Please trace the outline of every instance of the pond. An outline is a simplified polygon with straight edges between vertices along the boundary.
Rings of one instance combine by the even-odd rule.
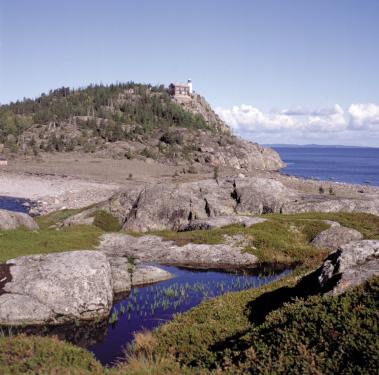
[[[6,210],[19,212],[28,213],[30,208],[31,204],[28,200],[20,198],[9,197],[5,196],[0,196],[0,209],[4,209]]]
[[[257,270],[228,272],[215,270],[196,270],[160,265],[160,267],[175,275],[172,279],[148,286],[133,289],[128,297],[114,304],[110,317],[106,334],[100,342],[88,348],[103,365],[112,365],[119,359],[124,358],[123,354],[126,346],[131,343],[135,332],[153,329],[173,318],[174,314],[185,312],[206,299],[216,297],[231,291],[239,291],[262,286],[288,274],[291,270],[286,270],[278,272],[266,272],[260,275]]]

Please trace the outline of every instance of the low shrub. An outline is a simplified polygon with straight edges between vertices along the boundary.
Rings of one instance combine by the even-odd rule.
[[[41,374],[80,375],[104,375],[104,369],[99,362],[97,362],[91,353],[86,350],[54,338],[41,337],[37,336],[16,336],[12,337],[0,337],[0,373],[4,375],[11,374],[30,374],[28,375]]]
[[[118,220],[118,219],[108,212],[103,210],[97,210],[95,214],[93,224],[97,227],[107,232],[116,232],[120,230],[121,226]]]

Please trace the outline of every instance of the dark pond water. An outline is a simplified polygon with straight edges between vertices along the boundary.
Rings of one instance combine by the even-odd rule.
[[[172,279],[154,285],[138,288],[134,288],[129,296],[114,305],[109,321],[118,320],[108,325],[107,332],[102,341],[88,348],[103,365],[110,365],[123,356],[124,348],[132,342],[134,333],[145,329],[150,330],[155,328],[171,319],[174,314],[184,312],[197,305],[205,299],[215,297],[231,291],[239,291],[258,287],[273,281],[289,273],[289,270],[273,273],[258,274],[257,271],[247,273],[227,272],[211,270],[203,271],[186,269],[169,266],[159,266],[175,275]]]
[[[10,197],[0,196],[0,209],[4,209],[8,210],[13,211],[28,213],[30,208],[30,202],[27,200],[19,198]]]

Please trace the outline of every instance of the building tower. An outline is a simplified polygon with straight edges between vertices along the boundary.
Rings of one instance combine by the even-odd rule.
[[[193,93],[192,84],[192,80],[190,79],[189,78],[187,82],[189,90],[189,94],[192,94]]]

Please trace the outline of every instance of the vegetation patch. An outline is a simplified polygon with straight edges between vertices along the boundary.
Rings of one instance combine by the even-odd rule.
[[[277,214],[263,215],[268,221],[256,224],[248,228],[238,225],[232,225],[217,229],[182,232],[170,231],[162,231],[150,233],[172,241],[179,247],[189,243],[206,244],[223,244],[229,236],[242,235],[246,238],[245,251],[257,256],[261,263],[278,263],[290,265],[294,263],[313,262],[313,258],[320,261],[326,252],[316,248],[309,243],[322,231],[328,229],[329,225],[324,220],[338,221],[341,225],[361,231],[365,239],[379,239],[379,217],[374,215],[362,213],[306,213],[289,215]]]
[[[0,337],[0,371],[2,375],[15,374],[27,374],[31,375],[40,374],[79,375],[99,375],[104,374],[104,370],[100,364],[96,361],[92,354],[85,350],[65,342],[60,341],[55,338],[50,338],[35,336],[18,336],[16,337]]]
[[[80,225],[75,226],[65,227],[61,229],[41,229],[38,231],[31,231],[20,229],[0,232],[0,262],[20,256],[27,255],[60,252],[70,250],[92,249],[99,244],[99,237],[104,233],[101,229],[94,226]]]
[[[328,220],[335,221],[339,223],[343,226],[354,229],[362,233],[365,239],[379,239],[379,216],[371,214],[365,213],[300,213],[298,214],[292,214],[280,215],[274,214],[270,215],[266,215],[266,217],[271,217],[277,220],[286,220],[290,219],[303,220]]]
[[[209,244],[213,245],[223,243],[230,237],[238,235],[243,235],[246,241],[244,250],[258,257],[259,261],[263,263],[273,263],[290,264],[306,261],[313,257],[318,257],[324,254],[309,243],[318,233],[330,227],[321,220],[301,220],[289,217],[285,219],[278,219],[271,217],[269,221],[253,225],[252,227],[246,228],[241,225],[233,225],[217,229],[182,232],[166,231],[156,232],[152,233],[165,239],[174,241],[176,245],[182,246],[188,243]]]
[[[65,209],[63,210],[59,210],[43,216],[39,216],[35,218],[41,229],[42,228],[48,228],[56,225],[63,222],[63,221],[76,214],[80,213],[83,209]]]
[[[121,230],[121,226],[118,220],[118,219],[108,212],[103,210],[97,210],[95,213],[94,220],[93,224],[97,227],[107,232],[116,232],[120,230]]]
[[[217,365],[226,368],[229,373],[286,374],[301,374],[306,373],[321,374],[372,374],[377,371],[379,358],[378,322],[379,318],[379,278],[375,278],[365,284],[338,297],[328,296],[315,296],[288,304],[282,308],[269,314],[263,324],[249,328],[248,332],[233,340],[226,340],[216,346],[221,349],[217,354]]]

